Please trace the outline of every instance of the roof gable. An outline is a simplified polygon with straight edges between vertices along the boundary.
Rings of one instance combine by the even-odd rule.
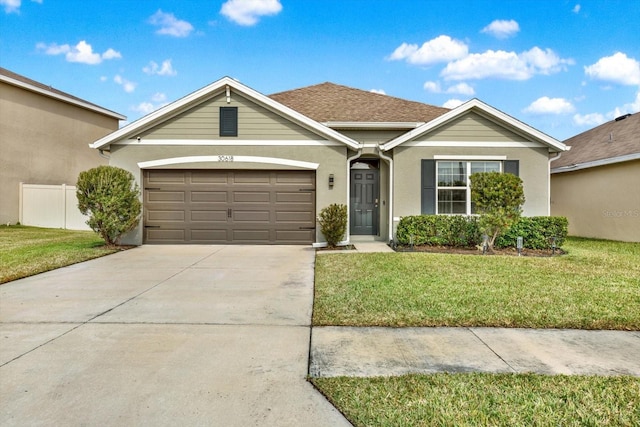
[[[444,108],[353,88],[328,82],[269,95],[269,97],[319,122],[330,126],[332,122],[349,123],[357,122],[366,123],[422,123],[430,121],[450,110]]]
[[[327,127],[300,113],[228,77],[225,77],[145,116],[138,120],[90,144],[92,148],[102,148],[121,140],[135,137],[140,133],[157,126],[196,106],[229,89],[236,91],[252,101],[325,138],[342,143],[352,148],[358,148],[358,143],[342,134]]]
[[[451,123],[472,112],[476,113],[494,123],[507,128],[509,134],[522,136],[528,140],[542,144],[548,147],[551,152],[559,152],[567,150],[566,146],[561,142],[514,118],[488,105],[477,99],[473,99],[417,128],[408,132],[385,144],[381,147],[383,151],[391,150],[397,146],[409,141],[415,140],[419,138],[424,139],[427,134],[434,132]]]
[[[565,153],[553,163],[553,171],[574,170],[584,167],[595,166],[640,158],[640,112],[635,114],[625,115],[565,140],[565,144],[571,147],[571,151]]]

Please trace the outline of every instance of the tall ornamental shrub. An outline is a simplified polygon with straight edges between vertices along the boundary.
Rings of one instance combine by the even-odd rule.
[[[343,204],[332,204],[322,209],[318,217],[318,221],[321,227],[321,231],[325,238],[329,247],[335,247],[343,238],[346,232],[347,224],[347,206]]]
[[[107,246],[114,246],[123,234],[133,229],[138,223],[141,211],[140,190],[131,173],[123,169],[111,166],[99,166],[79,174],[76,193],[78,201],[78,207],[81,213],[90,216],[86,223],[104,239]]]
[[[525,200],[522,181],[519,177],[509,173],[489,172],[481,172],[470,175],[471,191],[471,200],[475,205],[475,213],[480,214],[478,222],[481,232],[487,235],[489,250],[492,250],[497,237],[519,220]]]

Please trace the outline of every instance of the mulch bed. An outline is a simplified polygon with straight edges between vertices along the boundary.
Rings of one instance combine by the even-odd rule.
[[[399,246],[394,249],[398,252],[416,252],[439,253],[453,254],[472,255],[483,255],[482,251],[482,250],[475,247],[456,247],[442,246],[420,245],[414,246]],[[545,257],[558,256],[566,254],[562,249],[556,248],[555,253],[550,249],[541,250],[524,248],[520,255],[522,256]],[[496,248],[491,252],[487,251],[484,255],[492,255],[515,256],[519,255],[516,248]]]

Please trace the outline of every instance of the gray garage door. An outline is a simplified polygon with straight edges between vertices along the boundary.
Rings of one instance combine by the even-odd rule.
[[[185,244],[308,244],[315,240],[315,171],[167,170],[144,170],[144,243]]]

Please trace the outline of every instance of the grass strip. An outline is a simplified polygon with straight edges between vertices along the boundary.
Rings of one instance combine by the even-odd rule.
[[[104,245],[104,241],[93,232],[56,229],[49,229],[14,225],[12,226],[0,226],[0,283],[4,283],[76,263],[103,256],[117,251],[117,249],[107,249]]]
[[[344,377],[332,378],[312,378],[311,382],[356,426],[552,426],[637,426],[640,419],[640,379],[626,376],[614,377],[580,376],[546,376],[535,374],[496,374],[474,373],[468,374],[408,375],[397,377],[359,378]]]

